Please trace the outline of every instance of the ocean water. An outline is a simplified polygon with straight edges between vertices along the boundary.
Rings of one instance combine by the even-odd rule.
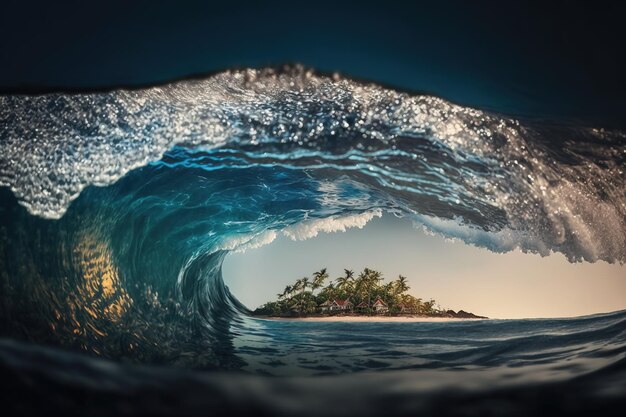
[[[568,319],[534,320],[483,320],[452,323],[318,323],[258,320],[253,317],[223,283],[221,264],[230,251],[250,249],[271,242],[279,233],[300,238],[364,223],[384,212],[410,218],[432,232],[500,253],[516,249],[540,255],[563,253],[571,262],[626,261],[626,132],[555,121],[523,119],[454,104],[438,97],[405,93],[298,66],[275,69],[243,69],[141,89],[86,93],[0,96],[0,362],[5,403],[11,411],[63,410],[72,413],[101,410],[128,413],[195,414],[217,409],[232,413],[284,414],[374,414],[383,407],[395,414],[469,414],[586,413],[623,405],[625,397],[626,312]]]

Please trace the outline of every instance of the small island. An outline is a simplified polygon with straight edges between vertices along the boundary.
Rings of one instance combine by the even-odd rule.
[[[286,318],[367,317],[381,316],[465,319],[486,319],[487,317],[480,316],[461,310],[457,311],[439,307],[434,299],[425,300],[413,296],[407,293],[410,288],[406,276],[399,275],[396,280],[385,282],[381,272],[366,267],[356,277],[353,270],[345,269],[343,275],[325,285],[329,278],[328,270],[324,267],[309,277],[300,278],[291,285],[287,285],[276,301],[270,301],[253,311],[253,315],[274,318]]]

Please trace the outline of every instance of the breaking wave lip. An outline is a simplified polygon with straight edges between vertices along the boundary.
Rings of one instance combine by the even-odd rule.
[[[624,157],[626,144],[625,132],[522,121],[456,105],[436,97],[406,94],[336,76],[319,76],[309,69],[297,66],[277,69],[225,71],[204,79],[190,80],[144,89],[87,94],[7,95],[0,97],[0,184],[9,187],[31,214],[58,220],[87,185],[109,185],[134,169],[168,159],[168,153],[180,146],[199,152],[220,149],[224,166],[278,166],[309,171],[323,179],[331,171],[328,184],[343,174],[380,195],[396,213],[424,218],[454,219],[472,232],[458,233],[456,237],[468,241],[483,231],[500,239],[475,239],[471,242],[499,251],[515,248],[538,253],[561,252],[571,260],[622,262],[626,259],[626,218]],[[188,158],[169,162],[181,166],[195,164],[192,151]],[[207,169],[219,169],[215,159],[207,161]],[[439,233],[451,233],[451,229],[438,224]]]
[[[303,220],[299,223],[292,225],[280,230],[280,233],[294,241],[310,239],[315,237],[320,233],[344,232],[350,228],[357,228],[361,229],[371,220],[376,217],[382,217],[382,211],[378,209],[357,214],[351,215],[332,216],[326,218],[307,220]],[[226,238],[223,243],[217,245],[213,250],[218,251],[224,250],[237,253],[241,253],[267,245],[273,242],[280,235],[274,230],[268,230],[255,235],[232,236]]]
[[[327,233],[338,232],[344,232],[349,228],[362,228],[373,218],[382,216],[382,210],[374,210],[369,212],[365,212],[357,215],[353,215],[338,217],[329,217],[320,219],[308,220],[304,220],[297,224],[288,227],[282,230],[282,233],[293,240],[303,240],[315,237],[321,232]]]

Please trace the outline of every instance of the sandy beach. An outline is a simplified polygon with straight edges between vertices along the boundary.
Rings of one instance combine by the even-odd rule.
[[[281,317],[259,316],[254,316],[257,318],[269,320],[294,321],[325,322],[450,322],[474,320],[485,320],[487,319],[465,318],[432,317],[408,316],[334,316],[312,317],[292,317]]]

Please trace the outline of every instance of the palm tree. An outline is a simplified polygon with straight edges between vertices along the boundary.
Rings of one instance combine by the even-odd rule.
[[[290,298],[290,301],[294,299],[295,298],[294,303],[290,303],[291,307],[292,306],[297,303],[300,304],[300,300],[298,299],[300,294],[299,293],[302,289],[303,286],[302,279],[297,279],[291,288],[291,294],[296,294]]]
[[[373,290],[378,287],[379,281],[383,280],[381,272],[376,271],[368,268],[364,268],[364,269],[359,275],[356,281],[356,289],[359,294],[361,299],[365,299],[365,295],[367,295],[367,300],[368,308],[371,308],[371,295]]]
[[[355,280],[355,282],[354,289],[357,294],[362,301],[365,297],[366,290],[367,284],[366,279],[367,281],[367,273],[365,273],[369,270],[367,268],[362,272],[361,272]],[[368,307],[369,309],[369,304]]]
[[[367,283],[368,283],[367,287],[368,291],[368,303],[371,307],[371,295],[373,290],[377,288],[378,288],[380,282],[384,279],[381,272],[374,270],[369,270],[368,278]]]
[[[345,275],[336,279],[337,284],[337,288],[341,290],[344,290],[348,288],[354,280],[354,273],[352,270],[344,269]]]
[[[349,281],[353,280],[354,276],[354,270],[344,269],[345,276]]]
[[[402,294],[410,289],[407,278],[405,276],[399,275],[397,280],[395,281],[396,293],[397,294]]]
[[[313,276],[313,281],[310,286],[313,292],[318,289],[322,287],[323,287],[324,282],[328,277],[327,269],[325,268],[324,268],[319,271],[314,273]]]
[[[336,290],[335,285],[331,282],[325,287],[323,291],[326,295],[326,298],[329,300],[334,299],[336,296]]]
[[[388,282],[382,287],[383,299],[388,305],[392,304],[391,302],[396,305],[395,294],[395,286],[393,282]]]
[[[306,298],[305,295],[307,289],[311,284],[308,282],[310,281],[308,277],[304,277],[299,280],[301,284],[300,303],[300,311],[302,314],[304,307],[304,303]]]
[[[336,288],[344,294],[344,295],[352,293],[354,281],[354,272],[348,269],[344,269],[344,275],[336,279]]]
[[[433,308],[435,304],[436,303],[434,299],[430,299],[429,301],[423,303],[423,307],[425,311],[426,314],[430,314],[434,313]]]
[[[303,294],[310,285],[309,283],[310,279],[308,277],[304,277],[299,280],[301,284],[300,290],[301,288],[301,294]]]
[[[294,284],[292,287],[292,292],[294,292],[294,293],[301,290],[302,288],[302,279],[298,279]]]
[[[292,293],[293,290],[291,285],[287,285],[281,294],[277,294],[280,301],[281,300],[282,300]]]
[[[415,303],[416,305],[416,309],[418,313],[422,313],[423,307],[423,299],[421,298],[417,298]]]

